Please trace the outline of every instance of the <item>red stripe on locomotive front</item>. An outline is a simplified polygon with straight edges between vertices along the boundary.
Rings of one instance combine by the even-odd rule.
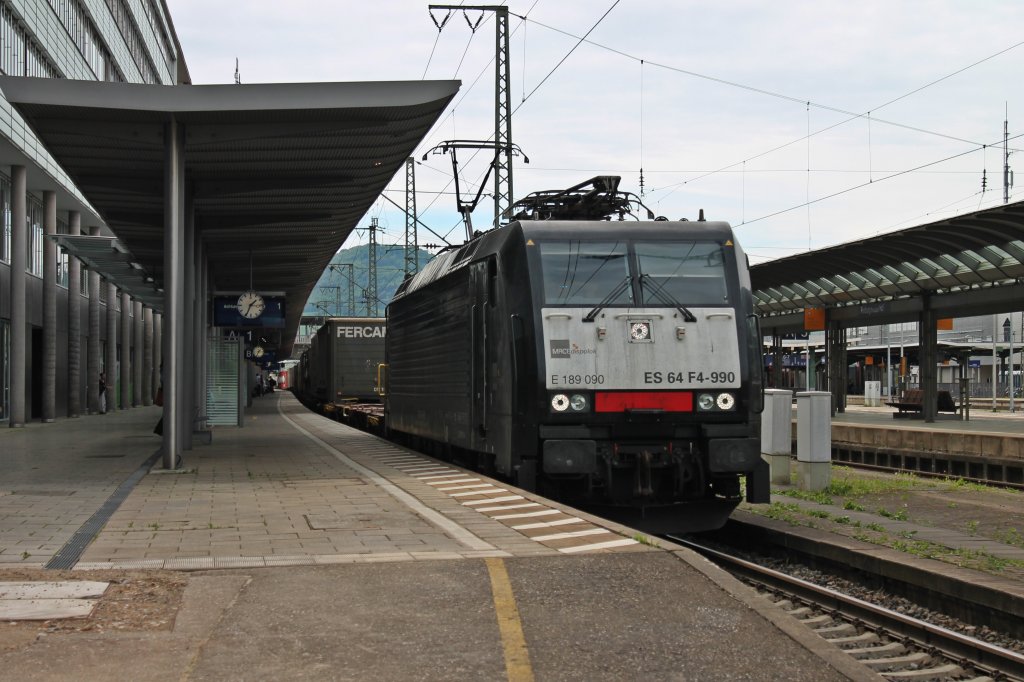
[[[670,412],[693,412],[693,393],[686,391],[670,391],[668,392],[596,392],[595,397],[595,412],[621,412],[632,409],[658,409]]]

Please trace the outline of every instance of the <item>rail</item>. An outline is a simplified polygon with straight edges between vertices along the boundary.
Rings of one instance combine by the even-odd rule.
[[[912,643],[922,652],[908,655],[920,665],[930,652],[947,659],[934,666],[935,670],[948,669],[951,679],[956,677],[953,667],[973,667],[979,671],[1001,680],[1024,680],[1024,655],[988,643],[885,608],[747,561],[682,538],[670,537],[672,541],[698,552],[747,582],[773,593],[784,593],[801,602],[814,605],[834,618],[840,618],[852,626],[858,626],[903,644]],[[841,627],[817,628],[818,619],[811,618],[803,621],[828,639],[827,632],[838,634],[843,631]],[[860,659],[867,663],[870,656]]]

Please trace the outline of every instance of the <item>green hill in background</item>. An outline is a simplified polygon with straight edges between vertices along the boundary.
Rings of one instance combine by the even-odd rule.
[[[374,310],[368,310],[366,297],[369,269],[369,245],[362,245],[353,248],[340,250],[332,259],[330,265],[321,276],[304,307],[303,315],[354,316],[363,317],[374,316]],[[383,316],[387,304],[404,278],[404,248],[391,245],[377,245],[377,289],[376,316]],[[432,253],[419,249],[419,268],[423,267],[432,257]],[[354,310],[349,305],[349,272],[352,278],[354,298]]]

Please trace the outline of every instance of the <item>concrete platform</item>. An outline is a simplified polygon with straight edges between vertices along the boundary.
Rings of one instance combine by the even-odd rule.
[[[145,569],[189,570],[182,605],[169,632],[49,632],[8,642],[0,626],[0,667],[13,678],[65,679],[70,671],[84,679],[635,679],[841,680],[877,678],[722,572],[684,549],[647,539],[636,532],[406,450],[305,411],[287,392],[258,398],[243,428],[215,429],[212,442],[186,454],[181,472],[149,471],[129,492],[75,562],[75,572],[88,581],[92,573]],[[155,453],[157,408],[140,409],[0,432],[0,571],[34,569],[39,576],[111,494]]]
[[[832,426],[832,441],[873,447],[924,451],[972,457],[989,457],[1024,462],[1024,412],[1010,413],[995,413],[976,410],[971,412],[971,420],[963,421],[955,415],[942,414],[934,423],[926,423],[919,419],[902,419],[893,421],[893,408],[849,406],[845,413],[834,416]]]

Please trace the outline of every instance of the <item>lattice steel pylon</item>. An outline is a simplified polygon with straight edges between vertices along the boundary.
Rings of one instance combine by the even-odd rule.
[[[376,237],[376,233],[378,229],[378,221],[375,216],[371,221],[369,228],[368,270],[367,277],[367,285],[364,294],[366,303],[367,315],[370,317],[378,317],[377,298],[377,259],[376,250],[377,244]]]
[[[511,115],[511,97],[508,8],[503,6],[493,8],[496,20],[495,128],[496,154],[494,228],[499,226],[501,217],[511,205],[513,200],[513,191]]]
[[[404,273],[406,277],[418,273],[418,251],[416,195],[415,184],[415,161],[413,157],[409,157],[406,162],[406,177],[405,236]]]
[[[464,13],[468,11],[493,12],[496,20],[495,101],[494,217],[493,221],[494,227],[500,226],[501,217],[511,206],[513,198],[512,135],[511,126],[512,117],[511,106],[510,53],[509,11],[507,6],[473,5],[431,5],[428,10],[462,11]],[[440,31],[447,21],[447,17],[443,22],[434,21]],[[476,27],[469,20],[467,15],[467,21],[474,32]]]
[[[333,263],[328,266],[331,271],[340,272],[344,269],[347,269],[347,274],[343,274],[347,281],[347,304],[346,311],[348,316],[356,316],[355,294],[354,265],[351,263]]]

